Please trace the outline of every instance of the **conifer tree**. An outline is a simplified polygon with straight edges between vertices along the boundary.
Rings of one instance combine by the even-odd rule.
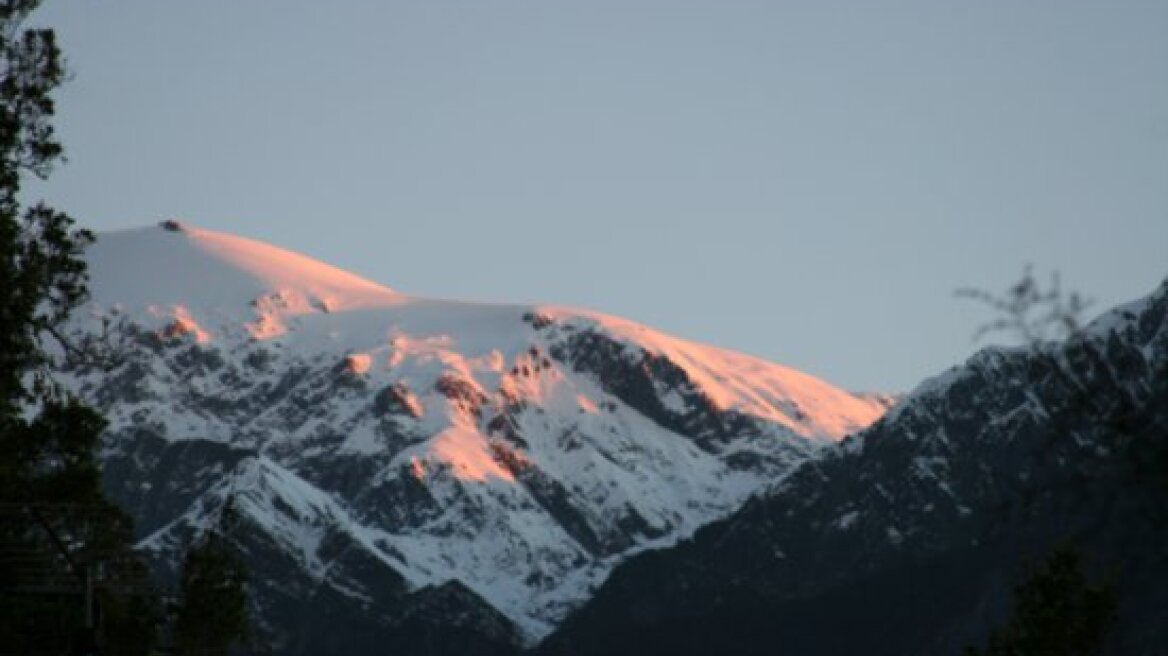
[[[0,653],[94,652],[104,645],[121,654],[146,654],[153,637],[152,603],[145,585],[145,568],[130,548],[132,527],[128,517],[102,497],[95,453],[104,422],[100,415],[63,391],[50,376],[54,354],[70,350],[60,328],[86,296],[86,269],[81,253],[94,236],[75,227],[74,219],[40,202],[23,208],[19,194],[24,176],[46,177],[63,154],[51,122],[56,107],[52,95],[66,75],[53,30],[26,28],[26,22],[40,0],[0,0],[0,454],[0,636]],[[148,594],[125,594],[131,578]]]
[[[1103,652],[1106,637],[1115,619],[1116,596],[1110,586],[1089,584],[1082,573],[1078,553],[1066,548],[1053,551],[1044,563],[1015,588],[1013,614],[1005,626],[991,634],[984,656],[1097,656]],[[967,652],[967,656],[979,656],[983,653],[971,648]]]
[[[229,534],[238,522],[238,515],[230,501],[220,515],[217,525],[194,542],[187,550],[180,575],[180,599],[174,630],[174,650],[177,656],[226,656],[233,645],[241,645],[248,636],[249,618],[245,586],[248,578],[246,566],[230,541]]]

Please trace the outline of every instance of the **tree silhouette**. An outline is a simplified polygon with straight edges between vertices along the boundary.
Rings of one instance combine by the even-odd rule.
[[[1033,273],[1033,267],[1028,264],[1024,268],[1021,278],[1000,295],[978,288],[960,288],[955,293],[956,297],[971,299],[985,304],[997,313],[998,317],[979,326],[972,337],[976,342],[989,333],[996,332],[1011,333],[1025,344],[1033,344],[1052,339],[1064,338],[1078,331],[1082,325],[1082,314],[1091,305],[1091,301],[1076,291],[1064,293],[1058,271],[1052,272],[1049,286],[1043,287]]]
[[[229,502],[222,510],[217,525],[194,542],[187,550],[182,567],[180,585],[180,597],[174,631],[174,653],[179,656],[226,656],[233,645],[240,644],[248,637],[249,621],[246,588],[248,574],[246,566],[236,551],[228,536],[239,520],[233,504]]]
[[[81,252],[94,236],[76,228],[72,218],[40,202],[23,208],[19,197],[23,175],[46,178],[63,153],[51,123],[55,108],[52,94],[66,77],[53,30],[25,28],[25,22],[39,0],[0,0],[0,454],[0,632],[0,653],[61,653],[68,650],[92,652],[105,645],[122,654],[146,654],[152,642],[154,613],[144,565],[131,549],[132,525],[127,516],[103,498],[95,453],[105,420],[61,389],[50,375],[55,356],[72,348],[62,335],[61,326],[86,297],[86,267]]]
[[[987,648],[984,653],[972,648],[966,651],[968,656],[1091,656],[1103,653],[1104,641],[1115,619],[1116,598],[1111,585],[1093,585],[1087,582],[1081,571],[1079,555],[1071,549],[1061,548],[1052,552],[1045,562],[1014,588],[1014,612],[1005,626],[991,634]]]

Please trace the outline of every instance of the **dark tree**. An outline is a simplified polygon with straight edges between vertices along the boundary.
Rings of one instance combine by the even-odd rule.
[[[973,656],[1064,656],[1096,656],[1103,653],[1105,639],[1115,619],[1116,596],[1110,586],[1089,584],[1082,573],[1078,553],[1068,549],[1060,549],[1053,552],[1044,563],[1015,588],[1013,614],[1006,626],[992,634],[984,653],[971,648],[967,653]]]
[[[246,589],[248,575],[246,567],[228,536],[238,520],[233,506],[228,504],[221,515],[217,526],[195,541],[187,550],[181,570],[180,596],[174,630],[174,653],[179,656],[226,656],[233,645],[241,645],[248,638],[249,618]]]
[[[974,334],[975,342],[991,332],[1003,332],[1012,334],[1026,344],[1035,344],[1046,340],[1064,338],[1078,331],[1082,325],[1082,314],[1092,303],[1076,291],[1064,292],[1059,274],[1052,271],[1049,285],[1044,287],[1035,276],[1031,266],[1027,265],[1023,271],[1022,277],[1003,294],[997,294],[978,288],[963,288],[956,291],[957,297],[971,299],[989,306],[998,316],[994,319],[978,327]]]
[[[93,235],[75,228],[72,218],[41,203],[22,208],[19,196],[23,176],[46,178],[63,153],[50,122],[55,110],[52,94],[66,75],[53,30],[24,27],[39,0],[0,0],[0,454],[0,644],[0,653],[60,653],[70,646],[93,649],[105,644],[122,654],[147,653],[153,633],[149,595],[126,593],[133,586],[146,593],[144,566],[129,548],[133,530],[129,518],[103,498],[95,452],[104,420],[54,384],[50,373],[55,357],[71,350],[60,328],[86,296],[86,269],[81,254]]]

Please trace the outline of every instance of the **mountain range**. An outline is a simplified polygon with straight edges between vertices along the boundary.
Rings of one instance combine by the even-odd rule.
[[[1019,348],[986,348],[962,365],[924,383],[879,420],[803,466],[726,518],[712,522],[673,548],[637,555],[616,568],[596,594],[541,645],[540,654],[828,654],[913,655],[959,654],[984,645],[991,630],[1007,623],[1013,603],[1011,590],[1054,553],[1076,553],[1088,580],[1113,591],[1117,606],[1105,653],[1156,656],[1168,651],[1168,281],[1146,297],[1106,313],[1066,341]],[[1049,593],[1042,602],[1055,617],[1069,600]]]
[[[276,654],[789,654],[957,654],[978,646],[1011,615],[1011,588],[1050,553],[1068,548],[1081,555],[1088,578],[1113,588],[1118,605],[1107,653],[1162,656],[1168,643],[1168,322],[1168,282],[1132,303],[1110,310],[1065,341],[985,349],[900,398],[848,393],[799,372],[726,350],[687,342],[620,318],[560,306],[474,304],[412,297],[287,250],[239,237],[165,221],[161,226],[104,234],[89,251],[91,301],[73,319],[71,334],[100,358],[64,359],[59,379],[109,419],[101,456],[107,493],[136,518],[139,544],[163,580],[173,581],[186,544],[208,529],[224,530],[252,569],[251,597],[258,630]],[[239,518],[226,530],[221,518],[230,504]]]
[[[69,332],[102,358],[64,361],[60,380],[109,419],[101,454],[108,494],[136,518],[139,544],[163,579],[173,581],[184,550],[194,536],[219,525],[226,506],[236,508],[229,537],[250,565],[256,627],[278,654],[385,653],[386,649],[430,653],[511,653],[536,645],[593,596],[615,567],[639,553],[669,548],[709,523],[736,514],[753,497],[770,497],[800,467],[832,457],[840,440],[879,419],[894,401],[888,396],[851,394],[804,374],[731,351],[691,343],[614,316],[557,306],[475,304],[413,297],[269,244],[167,221],[158,226],[103,234],[88,250],[91,300],[74,318]]]

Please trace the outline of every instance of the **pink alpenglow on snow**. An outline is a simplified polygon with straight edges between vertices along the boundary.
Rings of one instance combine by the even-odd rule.
[[[403,297],[392,290],[311,258],[257,241],[222,233],[202,230],[191,230],[187,233],[195,246],[228,265],[250,274],[263,284],[265,289],[292,293],[296,298],[288,298],[288,311],[294,315],[318,311],[334,312],[391,306],[402,301]],[[310,305],[297,305],[306,300]]]
[[[299,343],[312,342],[312,349],[345,349],[345,368],[356,374],[369,374],[373,369],[393,381],[411,377],[410,387],[424,391],[439,377],[452,374],[475,385],[496,403],[525,402],[539,406],[558,405],[591,415],[597,412],[598,397],[548,359],[547,348],[517,318],[526,313],[551,321],[589,326],[683,368],[691,383],[715,406],[774,422],[805,438],[838,440],[878,419],[888,406],[875,397],[850,394],[808,375],[740,353],[678,339],[627,320],[597,312],[553,306],[539,307],[448,302],[409,296],[300,254],[242,237],[167,222],[164,226],[103,234],[87,253],[96,305],[119,312],[148,315],[172,336],[191,335],[199,344],[214,341],[221,332],[261,341],[285,336]],[[477,458],[488,449],[454,449],[466,436],[438,448],[475,477],[508,478]],[[105,298],[106,290],[116,290],[116,297]],[[416,400],[420,410],[426,405],[424,398]]]
[[[247,238],[165,222],[162,228],[133,229],[103,234],[87,253],[96,301],[126,309],[175,308],[169,318],[182,322],[195,319],[205,332],[213,334],[224,325],[245,329],[253,338],[266,339],[285,333],[287,318],[305,315],[389,307],[402,303],[406,298],[393,290],[305,256]],[[102,290],[116,290],[118,298],[102,299]],[[134,262],[136,266],[127,268],[124,262]]]
[[[313,349],[345,349],[347,369],[367,375],[375,364],[392,379],[409,374],[431,380],[452,373],[488,394],[496,390],[512,402],[518,399],[541,406],[559,403],[594,414],[596,396],[582,392],[547,355],[547,346],[517,319],[523,313],[537,314],[546,321],[565,321],[589,326],[681,367],[693,385],[717,408],[732,410],[779,424],[804,437],[837,440],[873,422],[887,409],[877,398],[850,394],[805,374],[743,354],[678,339],[630,321],[597,312],[556,307],[531,307],[449,302],[410,297],[312,258],[247,238],[170,223],[163,226],[103,234],[88,253],[95,305],[114,311],[149,316],[172,336],[189,335],[200,344],[215,340],[221,331],[253,340],[268,340],[287,335],[296,323],[294,341],[314,343]],[[424,389],[433,384],[414,381],[413,388]],[[105,298],[106,292],[116,290],[116,297]],[[490,471],[470,466],[469,471]]]
[[[372,357],[367,354],[351,354],[345,357],[344,367],[347,372],[353,374],[364,374],[368,372],[372,365]]]
[[[564,308],[542,307],[540,315],[555,320],[582,318],[606,332],[659,356],[665,357],[684,369],[691,381],[721,410],[732,410],[784,425],[803,437],[818,436],[838,440],[869,425],[884,414],[888,405],[873,396],[854,395],[801,372],[737,352],[682,340],[624,319],[590,311]]]
[[[191,335],[198,344],[207,344],[210,340],[209,334],[199,326],[197,322],[192,318],[188,309],[180,304],[165,309],[152,306],[148,309],[153,316],[172,319],[160,332],[163,338],[168,339]]]
[[[509,483],[515,483],[514,476],[497,461],[490,450],[488,442],[477,432],[464,426],[455,425],[436,436],[431,443],[430,451],[437,459],[450,467],[453,475],[460,480],[482,482],[493,478]]]
[[[273,496],[300,512],[255,512],[304,562],[316,562],[323,529],[338,518],[358,543],[373,545],[383,540],[407,558],[397,560],[370,546],[415,587],[459,579],[515,621],[532,640],[546,634],[605,577],[618,558],[595,559],[558,521],[535,490],[560,490],[592,530],[603,532],[618,517],[634,517],[655,532],[630,544],[630,550],[668,544],[721,517],[840,439],[880,417],[888,405],[879,398],[849,394],[811,376],[732,351],[689,342],[610,315],[561,307],[454,302],[409,296],[299,254],[241,237],[174,224],[102,234],[87,253],[92,297],[87,312],[77,313],[76,330],[122,329],[128,347],[140,346],[143,365],[128,382],[127,401],[108,408],[109,434],[133,441],[144,426],[166,426],[165,441],[214,440],[254,449],[260,456],[223,481],[223,486],[243,485],[256,500]],[[422,485],[438,512],[417,525],[383,524],[379,511],[351,517],[348,510],[402,487]],[[758,422],[709,446],[685,422],[697,415],[704,426],[721,425],[717,410],[731,410]],[[342,461],[375,464],[367,478],[337,487],[312,472]],[[72,382],[78,391],[102,389],[104,372],[79,371]],[[655,408],[647,410],[620,382],[630,371]],[[472,531],[466,518],[482,518]]]

